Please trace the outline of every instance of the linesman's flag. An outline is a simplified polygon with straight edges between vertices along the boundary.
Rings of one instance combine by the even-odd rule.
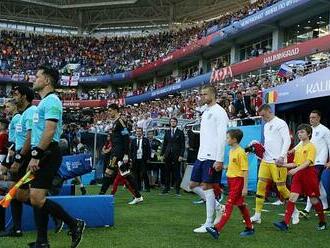
[[[34,177],[30,170],[9,190],[9,191],[0,202],[0,205],[5,208],[8,208],[12,199],[14,198],[16,194],[19,187],[24,184],[29,182],[29,181],[33,180]]]

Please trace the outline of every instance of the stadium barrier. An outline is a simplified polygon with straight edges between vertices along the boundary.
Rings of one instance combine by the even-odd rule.
[[[86,221],[87,227],[108,227],[114,225],[114,197],[111,195],[86,195],[84,196],[61,196],[47,197],[52,200],[53,200],[59,204],[71,215],[76,218],[82,219]],[[29,231],[36,230],[33,214],[33,210],[29,205],[24,205],[23,210],[22,223],[22,227],[23,231]],[[6,229],[10,228],[12,224],[10,206],[6,212]],[[49,222],[49,229],[54,229],[54,222],[50,217]]]
[[[93,179],[98,179],[103,177],[104,156],[103,156],[102,152],[102,148],[105,143],[107,138],[107,134],[103,132],[85,132],[81,133],[81,143],[85,145],[90,154],[93,159],[93,169],[95,169],[95,175]]]
[[[59,196],[71,196],[75,195],[75,186],[70,184],[64,184],[61,189],[59,193]],[[10,228],[12,225],[11,211],[10,206],[6,211],[6,228]],[[28,209],[27,211],[29,212],[30,210]],[[26,208],[25,206],[24,209]],[[29,230],[28,228],[27,230]],[[29,229],[29,226],[28,227]]]

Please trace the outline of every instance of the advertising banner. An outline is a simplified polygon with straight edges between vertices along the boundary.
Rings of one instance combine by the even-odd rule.
[[[240,21],[238,26],[241,28],[246,28],[264,22],[272,17],[280,14],[291,9],[293,9],[300,5],[304,4],[312,0],[282,0],[277,3],[262,10],[257,12],[254,14],[245,18]]]
[[[92,108],[99,107],[107,107],[109,103],[109,101],[112,103],[116,102],[117,101],[112,102],[111,100],[64,100],[62,102],[64,108],[83,108],[88,107]],[[41,100],[34,100],[33,103],[34,105],[38,105],[40,101]]]
[[[263,54],[261,56],[252,58],[236,64],[234,64],[228,67],[217,70],[212,72],[211,82],[216,81],[220,81],[229,76],[234,76],[253,71],[269,66],[279,65],[285,62],[296,59],[302,58],[306,56],[321,52],[330,50],[330,34],[319,38],[307,41],[283,48],[276,51]]]
[[[330,67],[323,69],[316,72],[294,80],[285,84],[272,88],[268,89],[264,91],[265,101],[267,103],[273,103],[277,104],[293,102],[297,101],[328,96],[330,95]]]
[[[184,81],[167,86],[160,89],[151,91],[138,96],[127,97],[125,100],[126,104],[129,105],[155,99],[187,89],[204,85],[209,83],[211,72],[210,72],[203,75],[192,78]]]
[[[59,170],[60,177],[66,180],[69,179],[89,173],[92,171],[92,156],[89,154],[77,154],[75,155],[63,156],[63,160]]]

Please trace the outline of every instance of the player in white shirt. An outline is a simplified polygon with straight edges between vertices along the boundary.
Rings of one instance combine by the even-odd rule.
[[[315,145],[316,149],[315,167],[317,171],[320,184],[320,197],[319,197],[322,202],[323,208],[324,210],[328,209],[327,193],[321,181],[322,173],[325,168],[328,158],[330,155],[330,130],[326,127],[320,123],[321,119],[321,112],[317,110],[313,110],[310,114],[309,118],[310,120],[310,124],[313,130],[311,142]],[[311,209],[312,205],[310,200],[308,196],[307,204],[304,210],[300,212],[304,217],[307,217]]]
[[[261,223],[261,213],[264,203],[267,184],[272,181],[276,184],[278,191],[284,200],[289,199],[290,193],[286,186],[287,168],[279,167],[275,164],[282,164],[285,162],[291,142],[289,130],[288,126],[285,121],[275,116],[270,105],[264,104],[259,109],[259,114],[263,119],[266,122],[264,126],[264,144],[265,152],[259,168],[257,189],[256,196],[256,203],[255,214],[251,218],[252,223]],[[293,224],[297,224],[299,221],[299,212],[296,208],[293,217]]]
[[[223,108],[216,103],[216,89],[212,86],[207,86],[202,89],[201,98],[202,104],[208,105],[202,115],[200,131],[200,145],[197,159],[194,165],[191,177],[190,188],[203,199],[206,199],[206,215],[207,217],[205,222],[201,227],[194,229],[194,232],[199,233],[206,233],[206,227],[210,227],[213,226],[216,201],[215,200],[215,196],[213,188],[213,183],[219,183],[221,179],[221,171],[223,166],[225,146],[227,126],[229,120],[227,114]]]

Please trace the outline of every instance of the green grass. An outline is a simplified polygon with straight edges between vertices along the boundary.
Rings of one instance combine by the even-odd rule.
[[[316,231],[315,227],[318,222],[316,217],[306,220],[302,219],[299,225],[293,226],[289,232],[285,233],[278,231],[273,227],[272,222],[283,218],[277,214],[284,212],[283,207],[278,207],[270,205],[265,205],[265,209],[271,212],[263,212],[263,224],[255,226],[256,234],[252,237],[244,238],[240,238],[239,234],[244,228],[238,211],[236,208],[232,217],[221,234],[219,240],[213,240],[209,234],[195,234],[191,231],[205,221],[205,205],[192,206],[192,201],[196,199],[194,195],[184,193],[182,197],[178,198],[174,195],[160,196],[156,190],[149,193],[144,194],[145,201],[140,205],[132,206],[126,205],[130,197],[125,189],[120,189],[117,194],[115,205],[115,226],[108,228],[86,229],[80,248],[105,248],[109,247],[132,248],[148,247],[153,248],[177,248],[185,247],[189,248],[210,247],[260,248],[303,247],[309,248],[328,247],[330,239],[330,230],[320,232]],[[24,233],[24,237],[19,239],[9,238],[3,238],[0,242],[0,248],[14,248],[27,247],[26,244],[34,240],[36,235],[35,231],[28,233]],[[55,235],[51,230],[49,237],[52,248],[65,248],[70,247],[70,238],[65,232]],[[248,197],[250,211],[253,212],[254,202],[254,197]],[[98,191],[97,186],[87,188],[89,193]]]

